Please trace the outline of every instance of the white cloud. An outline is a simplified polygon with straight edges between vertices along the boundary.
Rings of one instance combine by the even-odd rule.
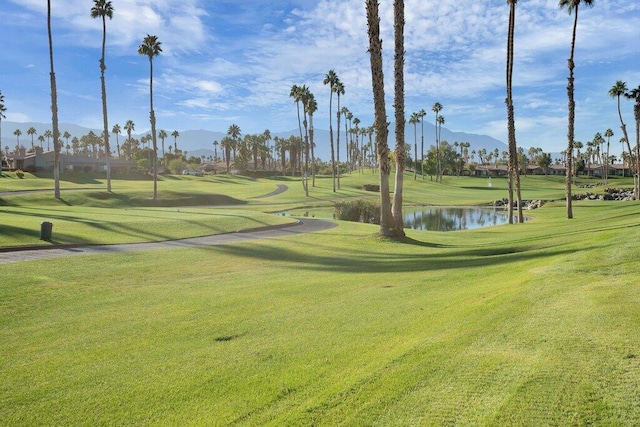
[[[117,88],[132,89],[119,101],[147,121],[148,67],[135,52],[145,33],[157,34],[165,51],[156,63],[155,87],[162,117],[179,119],[181,124],[245,119],[262,128],[274,123],[293,128],[296,111],[288,94],[292,84],[308,84],[318,101],[317,123],[328,122],[328,88],[321,83],[328,69],[335,69],[347,89],[341,102],[364,120],[372,118],[371,87],[365,9],[363,0],[274,0],[267,2],[236,0],[233,8],[206,0],[117,0],[113,20],[107,23],[109,79],[118,72]],[[506,34],[508,7],[505,1],[442,0],[437,2],[406,0],[406,54],[405,87],[407,111],[430,107],[436,99],[444,104],[449,128],[486,133],[504,140],[506,129],[504,121]],[[532,0],[517,2],[514,89],[518,133],[524,141],[554,141],[566,134],[566,59],[569,53],[572,18],[557,7],[557,0]],[[576,98],[578,102],[577,132],[582,140],[603,127],[615,126],[616,114],[605,92],[616,79],[626,79],[633,87],[640,77],[637,71],[640,3],[620,0],[609,0],[580,10],[576,58]],[[101,24],[89,18],[90,3],[86,0],[53,0],[57,44],[73,52],[100,48]],[[392,2],[381,2],[383,48],[389,117],[392,113],[393,27]],[[41,0],[10,0],[17,6],[11,15],[22,23],[15,30],[40,22],[46,6]],[[34,70],[44,67],[30,58],[15,63],[35,65]],[[85,101],[94,103],[100,94],[92,93]]]

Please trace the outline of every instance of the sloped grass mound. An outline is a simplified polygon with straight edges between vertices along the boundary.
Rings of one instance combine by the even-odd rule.
[[[165,190],[159,193],[158,201],[152,199],[150,192],[130,191],[126,193],[114,192],[110,193],[102,190],[81,190],[79,191],[64,191],[60,200],[51,197],[53,192],[16,195],[8,197],[0,198],[0,206],[57,206],[61,204],[71,206],[114,208],[154,207],[233,206],[239,206],[248,203],[233,197],[221,194],[198,192],[170,191]]]
[[[163,191],[157,200],[151,199],[147,193],[137,193],[127,194],[109,193],[102,191],[86,192],[82,195],[82,203],[77,203],[86,206],[100,206],[104,203],[108,204],[112,207],[168,207],[191,206],[210,206],[233,205],[242,205],[247,203],[232,197],[220,194],[210,194],[195,192],[191,192]],[[73,193],[64,198],[72,204]]]

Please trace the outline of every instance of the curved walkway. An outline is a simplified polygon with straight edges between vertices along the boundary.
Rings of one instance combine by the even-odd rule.
[[[263,195],[252,197],[252,199],[258,199],[270,197],[278,195],[283,193],[288,190],[288,185],[279,184],[276,186],[276,190],[273,191],[269,193]]]
[[[320,231],[336,227],[336,224],[327,221],[306,219],[296,223],[250,230],[233,233],[207,236],[160,242],[102,245],[72,245],[23,249],[19,248],[13,251],[0,252],[0,265],[9,263],[79,255],[118,253],[147,250],[204,247],[269,238],[284,237]]]

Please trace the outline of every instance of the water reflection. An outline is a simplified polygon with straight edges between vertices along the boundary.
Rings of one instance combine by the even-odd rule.
[[[405,227],[419,230],[442,231],[455,231],[500,225],[508,223],[508,216],[503,210],[496,210],[489,208],[465,207],[425,207],[415,211],[407,212],[406,210],[403,216]]]
[[[434,231],[454,231],[479,228],[500,225],[508,223],[507,211],[490,208],[468,207],[404,207],[403,218],[405,228]],[[333,219],[333,208],[319,208],[317,209],[298,209],[274,213],[279,216],[308,217],[322,219]]]

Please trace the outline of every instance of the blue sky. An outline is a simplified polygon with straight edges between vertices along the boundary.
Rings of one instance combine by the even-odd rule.
[[[165,52],[154,61],[154,98],[158,128],[172,130],[204,129],[223,132],[234,122],[246,133],[287,131],[297,127],[295,108],[289,94],[292,84],[307,84],[316,97],[319,109],[314,120],[316,127],[328,129],[329,89],[321,83],[328,69],[334,69],[347,89],[342,101],[365,126],[372,122],[373,113],[364,0],[222,0],[113,0],[114,18],[107,22],[107,84],[110,127],[133,119],[138,133],[148,129],[148,59],[137,54],[137,47],[147,33],[157,35]],[[433,122],[431,107],[436,100],[444,105],[445,126],[451,130],[487,134],[506,142],[506,118],[504,78],[507,8],[505,0],[442,0],[438,1],[406,0],[406,112],[428,110],[426,121]],[[558,152],[566,147],[567,111],[566,78],[573,18],[557,8],[558,0],[521,0],[517,6],[515,47],[514,96],[518,145]],[[594,8],[581,7],[576,52],[576,139],[585,142],[612,127],[616,143],[621,136],[615,101],[606,94],[616,80],[625,80],[630,88],[640,85],[640,2],[624,0],[596,0]],[[49,122],[50,113],[48,49],[45,0],[0,0],[0,89],[5,96],[7,121]],[[95,128],[102,127],[99,69],[102,22],[90,18],[91,0],[52,0],[54,49],[59,98],[60,121]],[[392,1],[381,0],[381,9],[388,115],[392,120]],[[623,114],[630,130],[634,127],[631,101],[623,101]]]

